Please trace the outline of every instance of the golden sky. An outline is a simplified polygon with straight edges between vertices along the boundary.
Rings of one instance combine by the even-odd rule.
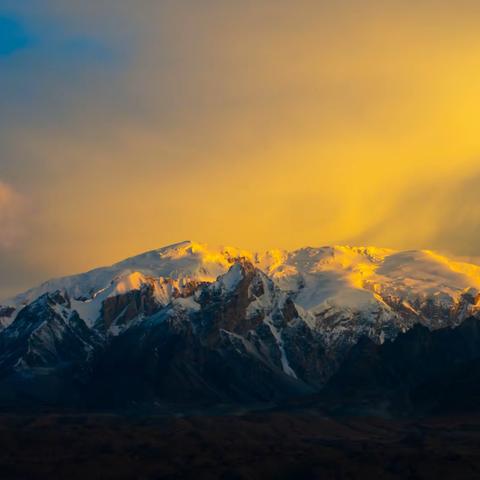
[[[214,244],[233,244],[247,249],[282,248],[330,244],[368,244],[396,248],[429,248],[467,257],[480,254],[480,3],[471,1],[320,1],[180,0],[163,2],[114,0],[74,2],[47,0],[22,3],[6,0],[0,3],[0,26],[8,24],[10,33],[0,42],[0,270],[0,297],[55,275],[77,272],[186,238]]]

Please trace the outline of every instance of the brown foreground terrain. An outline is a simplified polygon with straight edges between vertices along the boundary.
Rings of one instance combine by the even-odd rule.
[[[230,416],[204,416],[174,417],[101,414],[0,414],[0,475],[2,479],[173,479],[364,479],[476,479],[480,478],[480,416],[444,417],[404,421],[361,418],[329,419],[313,413],[278,413],[267,412]]]

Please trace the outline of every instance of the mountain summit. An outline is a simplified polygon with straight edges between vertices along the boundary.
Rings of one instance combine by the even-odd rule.
[[[398,251],[368,247],[332,246],[291,251],[273,250],[260,253],[229,247],[215,249],[199,243],[186,241],[132,257],[110,266],[71,276],[52,280],[6,301],[0,308],[0,403],[19,402],[49,404],[125,405],[133,402],[164,403],[210,403],[271,401],[317,393],[344,371],[344,364],[366,339],[379,348],[396,341],[418,324],[428,332],[459,327],[468,318],[477,317],[480,310],[480,267],[452,260],[430,251]]]

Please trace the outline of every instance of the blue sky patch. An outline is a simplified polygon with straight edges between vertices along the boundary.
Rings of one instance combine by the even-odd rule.
[[[9,55],[15,52],[29,47],[34,43],[34,39],[32,35],[27,32],[24,26],[18,19],[13,16],[3,15],[0,14],[0,55],[3,56]]]
[[[77,37],[66,39],[61,43],[60,49],[63,54],[80,62],[110,63],[116,60],[117,56],[115,50],[95,38],[77,36]]]

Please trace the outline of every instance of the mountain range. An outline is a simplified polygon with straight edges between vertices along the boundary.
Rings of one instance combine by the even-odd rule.
[[[113,408],[140,405],[174,408],[185,406],[200,408],[215,405],[314,405],[331,412],[348,412],[398,414],[449,409],[476,408],[480,373],[480,266],[451,259],[431,251],[399,251],[369,247],[332,246],[291,251],[273,250],[260,253],[233,248],[212,248],[196,242],[186,241],[132,257],[113,265],[72,276],[55,279],[2,302],[0,309],[0,406],[71,406]]]

